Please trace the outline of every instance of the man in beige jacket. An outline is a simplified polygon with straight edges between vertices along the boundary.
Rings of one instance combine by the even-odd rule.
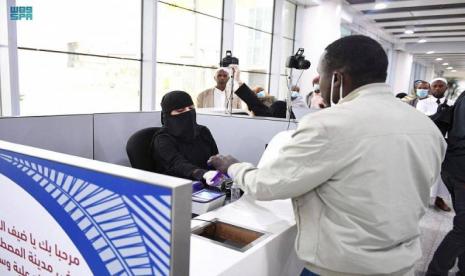
[[[219,68],[215,73],[214,78],[217,84],[215,87],[207,89],[199,94],[197,98],[197,108],[212,108],[225,109],[229,108],[230,89],[228,89],[227,84],[230,78],[229,73],[227,68]],[[241,100],[235,95],[233,95],[233,109],[241,109]]]
[[[228,173],[245,192],[259,200],[268,200],[292,198],[298,231],[295,245],[298,256],[305,261],[307,270],[322,275],[413,275],[414,264],[422,256],[419,223],[428,204],[430,188],[438,177],[446,146],[443,137],[431,120],[394,97],[390,87],[385,82],[388,63],[384,50],[376,41],[364,36],[348,36],[335,41],[326,48],[319,65],[320,87],[323,98],[330,107],[307,115],[302,119],[290,142],[281,149],[279,157],[258,169],[252,164],[240,163],[231,156],[212,156],[209,161],[215,168]]]

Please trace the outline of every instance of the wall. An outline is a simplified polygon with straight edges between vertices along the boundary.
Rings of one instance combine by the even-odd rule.
[[[320,56],[323,53],[326,46],[335,40],[341,38],[341,13],[342,9],[340,1],[321,1],[321,4],[317,6],[305,7],[299,6],[297,13],[296,36],[296,49],[301,47],[305,49],[305,56],[312,64],[310,68],[303,73],[300,83],[301,91],[306,92],[312,91],[312,80],[317,74],[317,68]]]
[[[161,127],[160,112],[136,112],[134,113],[120,113],[98,114],[94,114],[94,138],[93,142],[94,146],[94,159],[97,160],[126,166],[130,166],[126,151],[126,144],[130,136],[138,130],[149,127]]]
[[[31,146],[62,153],[74,155],[86,158],[92,159],[93,155],[93,130],[92,115],[71,115],[67,116],[53,116],[31,117],[4,117],[0,118],[0,140]]]
[[[256,165],[264,151],[267,144],[276,133],[286,130],[289,124],[290,130],[295,128],[295,123],[288,123],[287,121],[278,119],[256,119],[248,117],[235,117],[214,115],[198,114],[197,119],[198,123],[207,126],[210,130],[217,144],[220,153],[225,155],[229,154],[241,161],[248,162]]]
[[[432,66],[428,66],[427,68],[426,66],[426,70],[425,79],[427,81],[429,81],[435,77],[434,67]]]
[[[15,143],[22,144],[87,158],[120,165],[130,166],[126,151],[126,143],[130,136],[137,131],[146,127],[161,126],[160,117],[160,112],[129,112],[127,113],[118,113],[58,116],[7,118],[0,118],[0,139]],[[239,160],[257,164],[267,144],[273,136],[282,131],[295,128],[297,123],[275,118],[253,118],[246,116],[234,116],[205,114],[197,113],[197,122],[208,127],[212,133],[221,154],[231,154]]]
[[[395,53],[393,55],[393,59],[395,59],[395,65],[392,72],[393,74],[392,83],[393,93],[396,94],[402,92],[409,93],[410,85],[411,74],[413,61],[413,56],[410,54],[400,50],[395,50]]]

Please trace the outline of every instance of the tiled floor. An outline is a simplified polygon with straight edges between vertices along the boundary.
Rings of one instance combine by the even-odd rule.
[[[425,216],[420,223],[421,231],[421,235],[423,256],[421,260],[416,264],[416,269],[415,275],[418,276],[424,275],[430,261],[436,249],[439,245],[447,233],[452,227],[452,221],[454,216],[454,212],[446,212],[440,211],[434,207],[430,207],[426,213]],[[449,274],[454,276],[457,270],[455,267]]]

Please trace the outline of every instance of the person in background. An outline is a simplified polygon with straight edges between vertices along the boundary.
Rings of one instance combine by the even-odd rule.
[[[417,97],[416,109],[428,116],[435,114],[438,108],[438,104],[445,103],[449,105],[451,101],[447,101],[445,95],[447,88],[447,80],[442,78],[436,78],[431,81],[431,95],[429,96],[428,89],[430,86],[428,82],[422,81],[418,82],[416,91]],[[452,210],[447,204],[444,199],[451,198],[448,190],[440,177],[439,177],[436,184],[432,187],[431,192],[431,197],[434,198],[434,205],[439,209],[448,212]]]
[[[415,91],[415,98],[409,102],[409,104],[416,108],[419,102],[424,100],[428,98],[430,95],[430,83],[426,81],[420,80],[419,79],[416,83],[414,91]],[[421,106],[424,104],[423,103],[419,105]]]
[[[312,82],[314,91],[310,92],[306,97],[306,102],[308,106],[309,107],[313,109],[321,109],[326,107],[327,106],[322,97],[320,91],[319,80],[319,76],[318,76],[314,78]]]
[[[452,124],[451,128],[448,132],[448,146],[444,162],[443,161],[441,176],[452,196],[452,202],[455,213],[452,230],[446,236],[437,249],[429,265],[426,276],[443,276],[448,275],[448,271],[453,267],[458,258],[458,264],[457,264],[459,271],[455,274],[459,276],[465,275],[465,90],[458,98],[455,104]]]
[[[430,119],[396,99],[386,82],[388,60],[383,47],[376,41],[366,36],[356,35],[341,38],[327,46],[318,66],[321,94],[330,107],[304,116],[289,142],[281,149],[278,157],[258,168],[248,163],[242,163],[230,156],[213,155],[208,162],[222,172],[227,172],[244,192],[258,200],[270,200],[292,198],[298,232],[295,244],[297,255],[304,261],[307,269],[320,275],[413,275],[414,264],[422,257],[419,223],[428,205],[430,187],[438,177],[446,146],[441,133]],[[409,173],[397,173],[405,170]]]
[[[256,93],[256,95],[261,102],[268,107],[269,107],[276,101],[275,97],[265,92],[264,88],[260,86],[257,86],[253,88],[252,91]]]
[[[407,103],[415,107],[416,102],[414,101],[417,99],[416,90],[418,88],[417,85],[423,81],[421,80],[415,80],[413,84],[413,87],[410,93],[410,94],[405,97],[401,99],[402,101]]]
[[[161,105],[162,109],[161,118],[163,127],[154,135],[151,146],[152,157],[155,162],[155,172],[199,181],[203,180],[203,176],[208,170],[207,160],[213,155],[218,154],[218,149],[214,139],[208,128],[196,123],[196,112],[194,108],[194,104],[189,94],[183,91],[173,91],[168,93],[162,98]]]
[[[303,96],[300,93],[300,87],[296,85],[293,85],[291,88],[291,104],[293,108],[306,108],[308,107],[305,101]]]
[[[235,80],[238,84],[238,85],[234,93],[246,104],[249,111],[253,113],[254,116],[267,117],[286,118],[286,102],[282,101],[276,101],[269,107],[264,104],[257,96],[255,92],[251,89],[244,83],[242,81],[240,77],[240,71],[238,65],[231,65],[231,68],[234,72]],[[293,113],[291,113],[291,118],[294,119],[295,117]]]
[[[444,78],[436,78],[430,81],[430,96],[418,103],[417,104],[417,109],[429,116],[437,112],[438,105],[444,103],[450,106],[454,105],[454,101],[447,99],[446,94],[448,88],[447,84],[447,80]]]
[[[230,78],[229,71],[227,68],[219,68],[215,73],[214,78],[216,85],[215,87],[207,89],[200,93],[197,98],[196,108],[213,108],[222,109],[229,108],[230,94],[227,84]],[[233,95],[233,109],[241,109],[242,104],[239,98]]]

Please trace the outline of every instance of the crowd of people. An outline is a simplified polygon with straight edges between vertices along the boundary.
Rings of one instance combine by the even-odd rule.
[[[274,96],[269,94],[262,86],[254,86],[250,89],[253,93],[236,92],[232,94],[232,109],[245,109],[250,115],[259,116],[263,116],[278,117],[282,118],[286,117],[286,99],[278,99]],[[231,78],[229,73],[234,71],[236,88],[239,86],[238,77],[240,82],[240,72],[238,66],[233,66],[230,68],[218,68],[213,77],[216,85],[203,91],[197,96],[196,108],[210,108],[227,110],[230,108],[231,94],[231,88],[228,84]],[[299,85],[294,85],[290,87],[290,102],[293,108],[306,108],[321,109],[327,107],[321,96],[319,86],[319,76],[313,80],[313,89],[308,93],[301,93]]]
[[[292,199],[297,223],[296,252],[305,263],[307,276],[314,272],[320,275],[413,275],[414,264],[422,256],[419,223],[429,205],[430,196],[435,197],[435,204],[440,210],[451,211],[446,202],[450,194],[455,215],[453,227],[437,250],[429,266],[427,275],[446,275],[458,259],[459,275],[465,275],[465,92],[455,102],[447,98],[447,80],[442,78],[415,82],[414,93],[397,99],[386,81],[388,59],[382,47],[373,39],[360,35],[341,38],[326,47],[318,66],[319,77],[313,79],[313,92],[302,97],[298,88],[293,86],[292,99],[298,104],[322,110],[306,116],[301,120],[290,142],[283,147],[278,158],[260,168],[248,163],[243,163],[231,156],[218,155],[216,143],[208,128],[197,124],[194,104],[189,94],[181,91],[173,91],[164,96],[162,102],[162,129],[155,134],[152,143],[152,155],[157,165],[156,172],[197,180],[203,180],[210,170],[217,170],[228,175],[249,195],[259,200]],[[226,85],[230,78],[229,71],[221,68],[215,73],[216,86],[201,93],[197,99],[197,107],[226,107],[231,103],[235,108],[245,102],[249,110],[257,116],[272,116],[278,113],[273,107],[286,110],[286,103],[274,100],[260,87],[250,88],[241,81],[239,69],[233,66],[236,85],[232,101]],[[451,123],[446,134],[447,142],[440,130],[427,115],[433,115],[444,105],[453,106]]]

